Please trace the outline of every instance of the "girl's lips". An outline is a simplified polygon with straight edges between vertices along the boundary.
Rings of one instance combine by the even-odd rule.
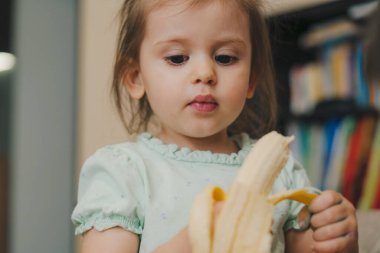
[[[192,108],[199,112],[211,112],[215,110],[217,108],[218,104],[213,97],[214,96],[208,95],[199,95],[195,97],[189,104]]]
[[[198,102],[202,103],[202,102],[206,103],[207,102],[212,103],[216,103],[216,102],[213,96],[211,95],[199,95],[195,97],[192,102]]]

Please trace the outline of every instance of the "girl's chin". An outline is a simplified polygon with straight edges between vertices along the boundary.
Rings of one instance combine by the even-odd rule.
[[[190,130],[192,131],[184,131],[180,132],[180,131],[174,133],[172,132],[170,133],[166,131],[162,131],[158,134],[157,135],[160,139],[165,140],[183,140],[185,139],[190,140],[194,140],[198,141],[202,139],[219,138],[223,138],[227,137],[227,131],[225,130],[220,131],[200,129],[199,130],[195,129]]]

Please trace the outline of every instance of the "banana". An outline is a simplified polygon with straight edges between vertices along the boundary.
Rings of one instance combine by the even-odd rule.
[[[214,208],[216,201],[225,201],[225,195],[224,190],[216,186],[209,186],[196,197],[193,203],[193,207],[191,211],[190,219],[189,224],[189,234],[193,236],[190,237],[193,252],[202,253],[208,253],[212,252],[211,247],[213,235],[214,221],[213,214],[214,216]]]
[[[289,153],[289,144],[295,137],[285,137],[274,131],[265,135],[257,141],[245,160],[236,178],[232,184],[228,194],[216,186],[209,186],[196,197],[190,214],[189,229],[190,239],[194,253],[270,253],[272,238],[271,230],[273,206],[284,199],[292,199],[308,205],[316,195],[305,188],[269,196],[276,178],[287,161]],[[214,206],[217,201],[225,202],[216,220],[214,217]]]

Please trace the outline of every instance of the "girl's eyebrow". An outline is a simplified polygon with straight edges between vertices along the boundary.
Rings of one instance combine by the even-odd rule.
[[[243,40],[239,38],[228,38],[224,39],[216,40],[215,45],[218,46],[227,45],[231,45],[229,44],[235,45],[239,47],[244,47],[244,48],[248,47],[247,43]]]
[[[158,46],[162,44],[187,44],[189,43],[189,39],[184,38],[180,38],[180,37],[178,38],[171,38],[160,40],[156,42],[153,43],[154,46]]]
[[[222,38],[214,41],[213,43],[216,47],[228,44],[232,44],[236,45],[240,47],[244,47],[244,48],[249,46],[244,40],[238,37],[230,37],[226,38]],[[178,37],[179,38],[170,38],[158,41],[153,43],[154,46],[158,46],[164,44],[190,44],[190,39]]]

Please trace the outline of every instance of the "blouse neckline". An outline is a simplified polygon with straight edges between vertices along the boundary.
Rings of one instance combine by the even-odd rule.
[[[154,137],[151,133],[146,132],[141,134],[137,137],[137,141],[142,143],[150,149],[156,152],[169,159],[188,162],[205,163],[211,163],[233,165],[241,165],[250,150],[252,146],[253,141],[249,138],[248,134],[244,133],[230,137],[239,145],[240,149],[237,153],[226,154],[220,153],[214,153],[210,151],[192,150],[190,148],[184,147],[180,148],[175,144],[166,144],[156,137]]]

